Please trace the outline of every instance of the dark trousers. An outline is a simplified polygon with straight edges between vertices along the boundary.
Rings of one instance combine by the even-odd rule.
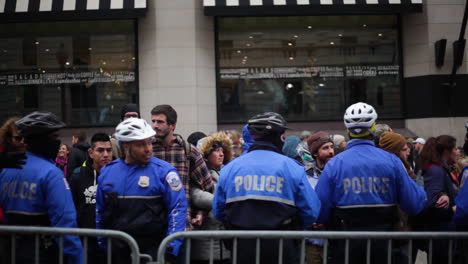
[[[349,240],[349,256],[348,254],[350,264],[358,264],[367,263],[367,251],[366,253],[367,245],[367,240]],[[384,240],[371,240],[370,259],[370,263],[376,264],[387,263],[387,242]],[[343,240],[331,240],[330,243],[330,253],[331,263],[341,264],[345,263],[345,259],[346,253],[345,248],[346,242]]]
[[[35,263],[36,253],[35,239],[32,237],[21,237],[16,240],[15,253],[16,264],[28,264]],[[39,238],[39,264],[54,264],[59,263],[59,253],[58,248],[55,242],[51,237],[45,238]],[[66,261],[64,258],[64,264]]]
[[[92,237],[88,237],[88,242],[87,251],[83,253],[85,253],[87,258],[87,264],[97,264],[106,263],[107,259],[106,256],[106,252],[98,246],[97,239]],[[82,240],[83,246],[83,250],[84,248],[84,244]]]
[[[279,239],[260,239],[260,263],[265,264],[271,264],[278,263],[279,253]],[[237,247],[237,263],[248,264],[252,263],[256,263],[256,239],[238,239]],[[283,240],[283,257],[282,259],[283,263],[289,263],[294,264],[299,263],[300,251],[299,241],[295,240]],[[230,250],[233,252],[231,246]]]

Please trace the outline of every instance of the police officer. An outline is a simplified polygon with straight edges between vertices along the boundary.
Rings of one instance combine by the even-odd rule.
[[[20,134],[24,139],[27,147],[26,162],[22,169],[3,169],[0,175],[0,205],[4,211],[6,225],[31,225],[61,227],[77,227],[76,220],[76,214],[70,190],[61,170],[55,166],[53,160],[57,154],[60,144],[57,131],[66,125],[53,114],[48,112],[34,112],[15,122]],[[22,235],[18,237],[16,252],[17,263],[34,263],[35,238]],[[56,263],[58,259],[58,250],[56,242],[52,237],[41,237],[39,247],[39,263]],[[81,242],[77,236],[64,236],[64,254],[67,258],[69,263],[82,263],[83,254]]]
[[[426,196],[423,188],[417,185],[408,175],[401,161],[396,155],[376,147],[373,141],[373,136],[377,114],[372,106],[365,103],[357,103],[348,107],[344,115],[344,123],[348,131],[350,139],[347,146],[347,150],[337,155],[327,163],[319,179],[316,191],[322,203],[322,208],[320,213],[319,222],[324,223],[328,221],[330,229],[343,230],[392,231],[394,225],[398,219],[398,203],[402,210],[411,215],[417,214],[423,210],[426,202]],[[366,263],[365,241],[352,241],[350,251],[350,263]],[[371,259],[374,264],[387,258],[386,243],[372,242]],[[343,263],[345,251],[342,242],[333,241],[334,249],[332,253],[335,263]]]
[[[295,160],[283,155],[281,151],[284,139],[284,133],[287,128],[286,122],[280,114],[268,112],[254,116],[248,122],[248,129],[255,139],[254,143],[250,147],[247,154],[241,156],[232,161],[221,170],[220,177],[213,203],[213,213],[217,219],[223,222],[228,229],[241,230],[299,230],[305,225],[310,225],[316,221],[320,208],[320,202],[307,180],[304,169]],[[261,257],[262,263],[276,263],[278,259],[278,241],[262,240],[261,245]],[[245,240],[238,243],[239,247],[238,251],[243,253],[238,256],[239,263],[253,263],[255,259],[255,241]],[[285,241],[284,248],[284,263],[292,263],[297,262],[299,255],[295,241]]]
[[[126,232],[133,236],[138,243],[141,252],[152,255],[155,259],[160,242],[165,236],[177,232],[185,230],[187,203],[182,183],[175,168],[168,163],[152,156],[152,142],[155,132],[145,120],[136,118],[130,118],[117,125],[115,136],[123,151],[124,156],[109,163],[101,169],[101,174],[98,179],[97,200],[97,213],[96,218],[97,228],[114,229]],[[113,240],[112,263],[130,263],[128,247]],[[168,253],[176,256],[182,241],[176,240],[171,242]],[[106,246],[104,239],[100,238],[100,246]]]

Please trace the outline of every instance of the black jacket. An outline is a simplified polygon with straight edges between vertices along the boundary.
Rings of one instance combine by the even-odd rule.
[[[81,167],[75,169],[72,174],[70,178],[70,186],[77,214],[77,219],[78,227],[83,228],[96,228],[95,213],[96,215],[96,201],[97,179],[99,174],[92,166],[92,160],[88,159]]]
[[[91,146],[86,142],[79,142],[75,144],[74,144],[70,152],[67,165],[67,176],[69,181],[71,179],[70,178],[76,168],[80,167],[83,163],[85,161],[88,159],[88,150]]]

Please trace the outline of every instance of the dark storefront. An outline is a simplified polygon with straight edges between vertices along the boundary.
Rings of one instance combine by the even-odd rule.
[[[360,101],[368,102],[376,107],[382,119],[404,119],[404,109],[401,43],[401,24],[400,13],[405,12],[420,12],[422,8],[422,1],[377,0],[334,0],[305,0],[283,1],[279,0],[247,1],[226,0],[218,1],[204,0],[205,15],[216,16],[218,110],[218,122],[223,123],[238,123],[244,121],[254,114],[263,111],[274,111],[284,114],[289,121],[327,121],[340,120],[347,105]]]
[[[137,32],[137,17],[145,13],[146,1],[97,1],[95,7],[91,1],[46,0],[36,1],[8,1],[0,9],[0,85],[2,92],[0,100],[0,119],[3,120],[10,116],[25,114],[35,110],[45,110],[57,113],[70,127],[113,126],[119,121],[120,106],[126,103],[138,101]]]

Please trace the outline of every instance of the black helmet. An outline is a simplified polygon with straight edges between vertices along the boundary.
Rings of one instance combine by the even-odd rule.
[[[16,121],[15,124],[18,128],[18,130],[21,136],[26,137],[30,136],[47,134],[51,132],[59,129],[65,127],[65,123],[59,120],[55,114],[48,112],[40,112],[36,111],[31,113]]]
[[[265,136],[271,134],[282,134],[287,128],[288,130],[287,124],[284,118],[280,114],[273,112],[267,112],[260,114],[256,115],[248,121],[248,128],[251,134],[255,135],[259,137]]]

